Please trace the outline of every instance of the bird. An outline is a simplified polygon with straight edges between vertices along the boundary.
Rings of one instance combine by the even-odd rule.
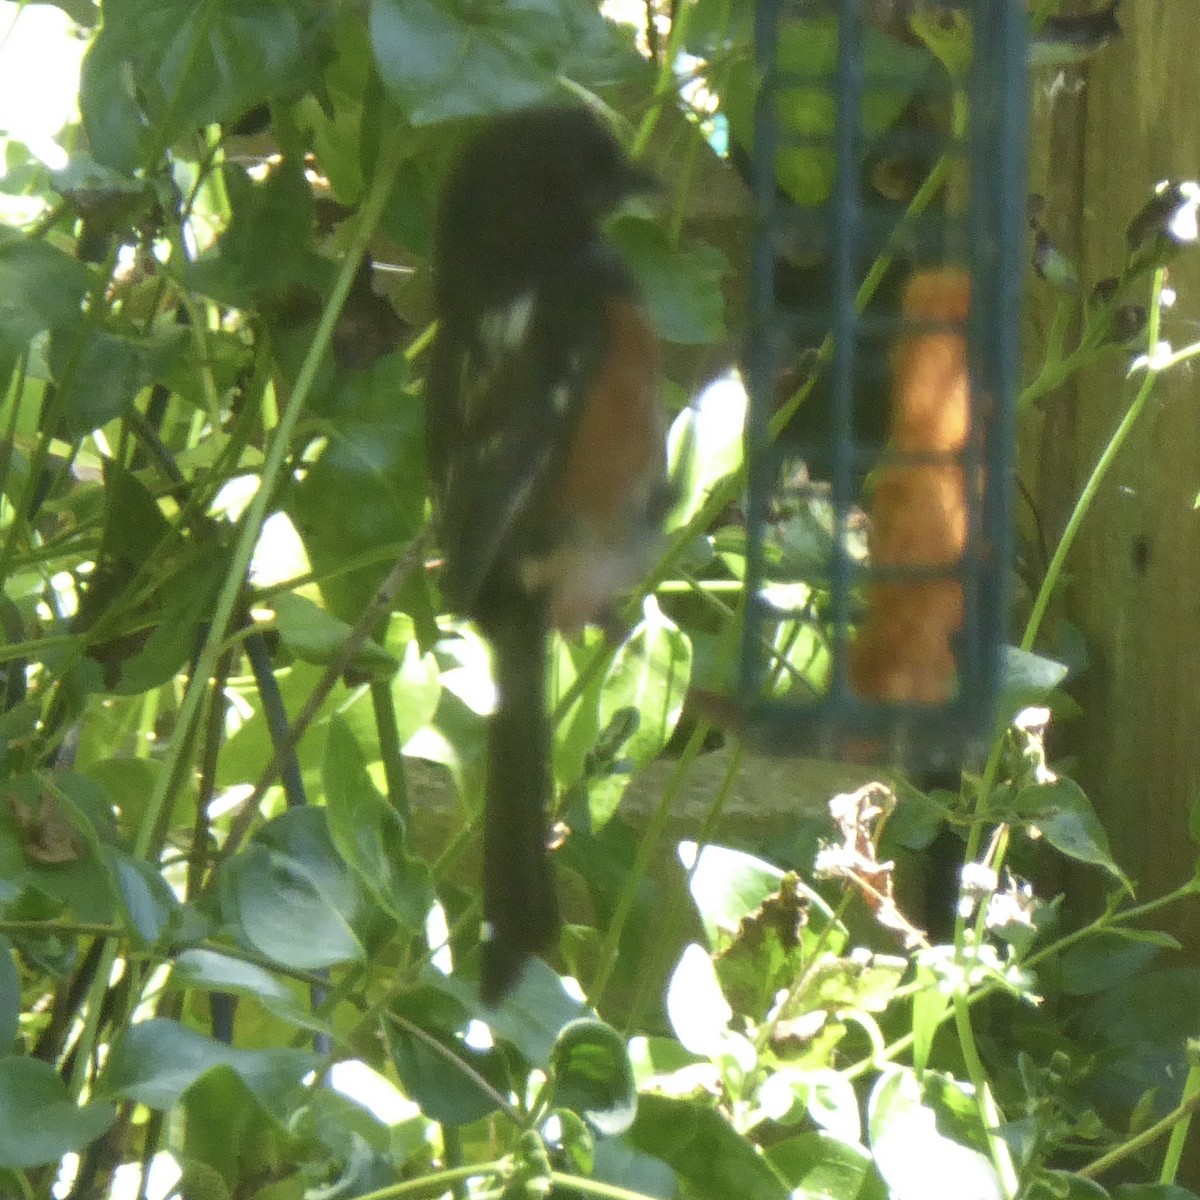
[[[583,104],[541,105],[493,117],[469,135],[442,185],[434,230],[433,299],[437,324],[426,381],[427,454],[442,560],[440,590],[446,609],[472,620],[490,646],[496,702],[488,722],[484,817],[480,997],[493,1007],[515,988],[530,957],[550,949],[560,926],[548,841],[552,730],[547,704],[548,638],[612,620],[617,599],[645,576],[659,552],[662,523],[669,505],[658,341],[632,274],[603,233],[602,220],[628,199],[656,188],[655,176],[632,160],[606,122]]]

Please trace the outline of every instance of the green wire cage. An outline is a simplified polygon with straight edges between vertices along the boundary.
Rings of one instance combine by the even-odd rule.
[[[736,701],[748,736],[769,751],[942,767],[968,759],[991,731],[1006,633],[1015,447],[1014,421],[1025,216],[1027,16],[1022,0],[962,0],[952,5],[899,0],[759,0],[755,16],[759,87],[750,167],[757,219],[750,310],[746,616]]]

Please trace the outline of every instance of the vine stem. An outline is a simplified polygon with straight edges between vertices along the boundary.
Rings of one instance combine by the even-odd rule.
[[[1037,637],[1047,608],[1077,534],[1097,495],[1100,487],[1144,409],[1161,372],[1182,358],[1178,354],[1160,359],[1157,350],[1161,321],[1162,291],[1165,279],[1165,270],[1159,267],[1154,274],[1147,326],[1148,349],[1144,377],[1133,400],[1098,460],[1077,501],[1057,546],[1036,597],[1020,644],[1021,650],[1030,651]],[[1184,352],[1184,356],[1200,352],[1198,345]]]
[[[1025,959],[1022,965],[1031,971],[1041,961],[1061,955],[1068,948],[1106,929],[1129,926],[1153,912],[1196,894],[1200,889],[1200,881],[1192,879],[1172,892],[1153,900],[1118,912],[1110,908],[1088,925],[1063,936]],[[881,1056],[881,1061],[894,1061],[911,1048],[916,1037],[911,1031],[898,1037],[886,1046]],[[997,982],[987,982],[978,991],[965,995],[964,1004],[968,1009],[999,991],[1005,986]],[[879,1065],[874,1056],[859,1060],[842,1071],[843,1078],[854,1080]],[[949,1010],[940,1020],[948,1019]]]
[[[372,186],[363,206],[351,249],[343,262],[312,341],[269,444],[259,486],[243,516],[228,572],[216,603],[210,627],[179,710],[176,736],[172,738],[134,846],[136,856],[145,857],[150,848],[150,839],[169,796],[191,739],[186,734],[197,718],[225,641],[255,546],[285,467],[293,433],[331,341],[334,325],[352,285],[365,248],[379,220],[404,154],[398,126],[385,142]]]
[[[1196,1057],[1198,1047],[1196,1041],[1189,1041],[1188,1048],[1191,1063],[1183,1088],[1180,1104],[1163,1122],[1170,1120],[1171,1135],[1160,1173],[1160,1183],[1167,1185],[1173,1184],[1177,1175],[1192,1117],[1200,1100],[1200,1061]]]
[[[971,1024],[967,996],[957,989],[953,999],[953,1012],[960,1045],[967,1071],[975,1092],[975,1104],[980,1115],[992,1163],[997,1173],[1004,1196],[1010,1200],[1017,1195],[1019,1179],[1008,1145],[998,1131],[1005,1121],[992,1094],[986,1071],[976,1045]]]
[[[1078,1170],[1078,1176],[1091,1179],[1148,1146],[1170,1131],[1172,1135],[1164,1161],[1160,1182],[1168,1184],[1173,1181],[1191,1119],[1200,1103],[1200,1064],[1193,1063],[1188,1074],[1180,1104],[1168,1114],[1135,1136]]]

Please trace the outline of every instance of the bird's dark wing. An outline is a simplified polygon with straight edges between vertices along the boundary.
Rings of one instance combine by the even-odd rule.
[[[590,289],[560,285],[531,285],[506,302],[484,311],[465,331],[447,330],[439,334],[430,380],[429,447],[438,505],[442,547],[447,555],[442,585],[447,602],[457,611],[477,617],[486,606],[489,581],[503,585],[522,559],[544,553],[558,537],[557,513],[545,502],[589,389],[588,384],[603,357],[606,337],[598,301]]]

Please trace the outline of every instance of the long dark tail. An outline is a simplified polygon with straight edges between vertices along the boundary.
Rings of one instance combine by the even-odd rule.
[[[498,693],[497,708],[490,719],[483,876],[483,913],[487,928],[482,949],[481,996],[489,1006],[497,1003],[514,987],[529,956],[546,949],[557,934],[559,922],[551,861],[547,850],[546,805],[551,790],[550,731],[546,693],[548,619],[544,606],[524,596],[488,617],[484,630],[492,645],[494,675]]]

